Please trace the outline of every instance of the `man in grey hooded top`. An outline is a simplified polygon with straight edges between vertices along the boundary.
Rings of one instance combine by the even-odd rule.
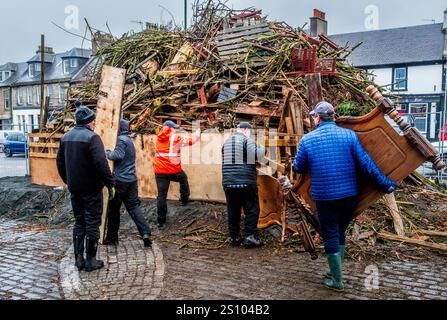
[[[136,153],[134,145],[129,135],[129,122],[125,120],[121,120],[117,147],[114,151],[106,150],[107,158],[115,163],[116,197],[110,201],[108,211],[108,218],[107,233],[104,244],[109,245],[114,245],[118,244],[118,233],[120,225],[120,210],[123,202],[126,209],[136,225],[146,247],[152,246],[151,238],[151,230],[142,213],[140,206],[141,202],[138,195],[138,180],[136,174]]]

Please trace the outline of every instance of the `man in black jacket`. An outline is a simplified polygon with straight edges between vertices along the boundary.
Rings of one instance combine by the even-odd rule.
[[[99,226],[100,228],[103,206],[103,196],[102,191],[105,185],[109,188],[112,199],[114,195],[114,179],[110,170],[101,138],[94,131],[95,114],[85,106],[80,106],[76,112],[76,118],[77,126],[62,137],[57,157],[57,168],[62,179],[68,186],[70,192],[73,211],[76,220],[73,233],[73,241],[77,267],[80,272],[84,267],[87,273],[104,267],[104,262],[96,259],[98,242],[100,235]],[[84,238],[86,247],[86,261],[84,257]]]
[[[118,235],[120,224],[120,210],[123,202],[129,214],[135,223],[146,247],[151,247],[151,231],[149,226],[145,220],[140,207],[141,202],[138,195],[138,180],[136,174],[136,153],[134,145],[129,135],[129,122],[125,120],[121,120],[118,142],[117,146],[114,151],[107,150],[106,153],[108,159],[115,162],[115,175],[117,194],[115,198],[109,202],[107,235],[104,244],[107,245],[118,245]]]
[[[262,162],[265,158],[265,148],[256,145],[255,141],[250,138],[252,126],[248,123],[243,123],[239,124],[237,133],[230,137],[225,143],[222,150],[223,158],[223,185],[227,201],[229,230],[233,247],[242,244],[247,248],[253,248],[262,246],[262,242],[257,238],[256,233],[260,210],[257,182],[257,173],[256,162]],[[243,207],[245,218],[245,237],[243,240],[240,235],[240,227],[241,211]]]

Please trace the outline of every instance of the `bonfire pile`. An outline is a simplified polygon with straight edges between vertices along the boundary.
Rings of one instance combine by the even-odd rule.
[[[73,101],[79,99],[94,109],[98,95],[102,64],[127,69],[127,75],[123,105],[124,116],[132,121],[132,132],[151,133],[167,119],[174,120],[188,130],[193,121],[203,120],[207,127],[220,129],[231,128],[240,120],[247,120],[262,128],[280,128],[284,110],[285,92],[291,92],[299,104],[302,119],[306,119],[309,111],[309,104],[306,93],[307,88],[305,77],[307,73],[318,72],[322,74],[323,98],[335,104],[340,115],[362,115],[368,113],[375,105],[365,93],[366,86],[373,84],[365,70],[354,68],[345,61],[355,48],[340,47],[326,37],[310,38],[302,28],[293,28],[284,23],[268,21],[259,10],[252,8],[236,11],[227,7],[224,3],[207,0],[195,4],[193,25],[187,32],[163,28],[152,28],[138,34],[130,33],[108,43],[99,51],[96,65],[92,70],[90,80],[72,88],[70,94],[70,103],[63,114],[52,123],[48,128],[66,130],[70,129],[60,125],[64,119],[72,119],[74,110]]]

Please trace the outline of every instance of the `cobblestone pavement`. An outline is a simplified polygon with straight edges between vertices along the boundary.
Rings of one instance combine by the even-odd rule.
[[[90,273],[82,272],[78,272],[73,265],[74,257],[73,248],[70,248],[67,255],[61,262],[59,269],[61,277],[61,283],[66,299],[75,300],[102,300],[111,299],[116,300],[120,299],[131,300],[155,300],[160,293],[163,283],[163,279],[165,268],[162,254],[157,244],[154,243],[152,249],[148,249],[144,248],[142,241],[129,239],[121,241],[119,246],[99,246],[99,259],[104,260],[106,268]]]
[[[59,286],[58,261],[66,252],[68,246],[67,229],[49,230],[41,226],[31,225],[13,221],[0,221],[0,300],[5,299],[21,300],[26,299],[60,299],[62,296]]]
[[[447,263],[445,258],[435,257],[428,261],[406,262],[383,262],[376,265],[366,265],[351,261],[346,262],[346,291],[341,294],[326,290],[321,284],[326,265],[323,257],[316,261],[311,261],[308,255],[284,250],[273,252],[268,247],[249,251],[240,248],[225,248],[217,251],[182,249],[170,244],[154,244],[153,249],[145,249],[136,235],[123,231],[124,238],[118,247],[100,247],[100,257],[106,261],[106,268],[93,273],[77,272],[73,265],[73,255],[71,245],[71,229],[45,229],[41,227],[17,222],[0,220],[0,299],[191,299],[256,299],[292,299],[438,299],[447,300]]]
[[[164,287],[160,299],[167,299],[275,299],[279,300],[322,299],[438,299],[447,300],[447,261],[441,257],[435,261],[414,263],[402,262],[379,263],[369,266],[350,261],[346,263],[345,279],[346,291],[341,294],[326,290],[322,284],[323,275],[327,268],[325,258],[321,257],[316,261],[311,261],[310,257],[306,254],[280,252],[272,254],[265,249],[247,251],[242,248],[229,248],[216,251],[199,251],[179,250],[173,247],[165,247],[164,252],[167,267]],[[378,271],[378,278],[374,277]]]

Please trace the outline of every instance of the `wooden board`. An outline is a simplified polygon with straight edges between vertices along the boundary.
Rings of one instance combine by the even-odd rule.
[[[120,126],[122,101],[126,74],[126,70],[107,66],[104,66],[102,70],[101,82],[99,91],[98,102],[96,113],[96,124],[95,131],[101,138],[105,148],[105,150],[114,150],[116,146]],[[104,203],[102,221],[100,229],[100,242],[103,242],[107,217],[108,199],[109,201],[108,191],[105,187],[104,194]],[[113,173],[113,162],[109,162],[112,171]]]
[[[226,201],[222,186],[221,149],[226,136],[219,134],[203,134],[199,143],[191,147],[182,148],[182,165],[183,169],[188,176],[191,194],[191,200],[201,200],[219,202],[224,202]],[[134,143],[136,150],[136,157],[137,175],[139,179],[139,193],[142,198],[156,198],[158,193],[155,178],[153,166],[153,160],[155,156],[156,135],[139,135],[134,139]],[[175,183],[171,183],[170,190],[168,196],[168,200],[180,200],[179,184]],[[201,158],[203,164],[199,164]]]
[[[57,169],[55,156],[51,158],[35,157],[30,157],[30,169],[31,181],[33,184],[51,187],[64,187],[65,185],[60,177]]]

